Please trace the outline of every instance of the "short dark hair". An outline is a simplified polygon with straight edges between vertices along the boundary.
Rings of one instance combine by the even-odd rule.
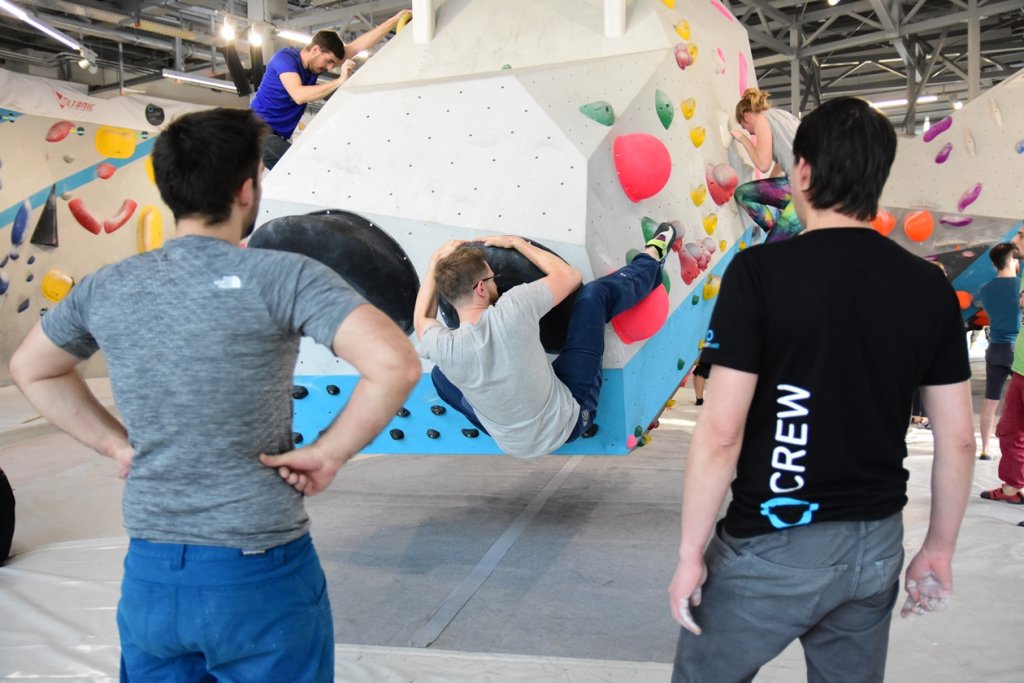
[[[486,276],[488,266],[483,247],[478,244],[469,244],[460,246],[439,261],[435,267],[435,281],[439,292],[449,303],[454,303],[471,292],[479,280]]]
[[[230,216],[234,195],[248,178],[258,182],[263,142],[270,128],[252,110],[219,108],[184,115],[174,120],[157,138],[152,155],[154,175],[161,197],[171,210],[176,221],[186,217],[202,217],[207,225],[223,222]]]
[[[1015,251],[1014,246],[1010,243],[1000,243],[991,248],[989,255],[991,260],[997,270],[1002,270],[1007,266]]]
[[[316,44],[321,50],[331,52],[340,60],[345,60],[345,44],[337,32],[330,30],[321,30],[316,33],[305,49],[308,50]]]
[[[896,134],[889,120],[863,100],[850,97],[840,97],[826,102],[802,119],[793,142],[793,154],[796,161],[803,159],[811,166],[811,182],[806,194],[811,206],[819,210],[830,209],[862,221],[871,220],[877,214],[878,202],[891,168],[896,153]]]

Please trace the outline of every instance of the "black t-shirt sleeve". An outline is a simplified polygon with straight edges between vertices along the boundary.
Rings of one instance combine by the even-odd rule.
[[[759,372],[762,359],[764,318],[759,290],[749,254],[740,252],[732,261],[725,273],[701,354],[701,360],[712,365],[720,365],[755,374]]]
[[[921,386],[951,384],[964,381],[970,378],[971,374],[966,339],[966,332],[958,299],[953,289],[944,281],[944,297],[941,310],[943,325],[932,363],[926,370],[921,382]]]

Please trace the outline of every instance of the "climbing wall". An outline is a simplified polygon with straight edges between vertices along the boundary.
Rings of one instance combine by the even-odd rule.
[[[110,102],[67,89],[67,84],[0,71],[0,358],[9,359],[18,343],[38,319],[88,273],[134,253],[159,246],[173,227],[172,216],[160,199],[146,162],[160,124],[185,108],[178,104],[127,97]],[[85,366],[86,375],[100,375],[106,371],[98,357]],[[0,363],[0,384],[9,382],[7,362]]]
[[[725,264],[750,238],[731,198],[740,170],[728,166],[728,117],[745,86],[754,85],[746,33],[728,10],[715,0],[629,2],[626,33],[617,38],[604,37],[603,1],[549,2],[542,0],[447,0],[438,11],[436,32],[430,44],[415,44],[411,31],[404,31],[367,62],[327,104],[265,181],[260,223],[318,212],[339,216],[338,240],[355,239],[349,227],[358,220],[394,240],[375,258],[409,263],[421,278],[431,253],[447,238],[474,240],[511,232],[539,242],[579,269],[588,281],[624,265],[661,221],[675,221],[680,237],[677,251],[668,258],[664,283],[643,313],[620,320],[606,329],[605,379],[598,411],[599,434],[565,446],[560,453],[623,454],[644,443],[647,428],[696,359]],[[366,451],[373,452],[432,453],[497,453],[494,443],[436,398],[425,362],[423,378],[402,411]],[[296,374],[295,431],[304,444],[313,440],[343,405],[356,379],[351,368],[312,343],[303,343]],[[357,275],[353,284],[379,306],[401,294],[385,277]]]
[[[912,251],[942,264],[958,292],[966,320],[976,325],[985,323],[976,302],[980,288],[996,274],[987,253],[995,243],[1008,241],[1021,226],[1024,204],[1020,181],[1024,174],[1024,120],[1018,114],[1024,110],[1024,70],[979,96],[949,117],[933,123],[922,135],[900,139],[897,155],[882,201],[888,212],[882,212],[875,226]]]

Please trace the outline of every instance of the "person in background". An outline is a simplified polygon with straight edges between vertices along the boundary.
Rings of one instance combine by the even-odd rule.
[[[980,412],[981,450],[979,460],[991,460],[988,448],[994,429],[996,412],[1007,379],[1010,375],[1014,357],[1014,347],[1021,325],[1019,263],[1015,255],[1015,246],[1010,243],[999,243],[990,250],[989,255],[997,271],[996,276],[981,288],[980,295],[982,305],[989,318],[989,343],[985,353],[986,367],[986,386]]]

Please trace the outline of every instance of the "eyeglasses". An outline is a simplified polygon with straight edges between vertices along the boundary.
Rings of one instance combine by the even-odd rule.
[[[494,280],[496,278],[496,274],[485,278],[482,278],[480,281],[481,284],[490,280]]]

